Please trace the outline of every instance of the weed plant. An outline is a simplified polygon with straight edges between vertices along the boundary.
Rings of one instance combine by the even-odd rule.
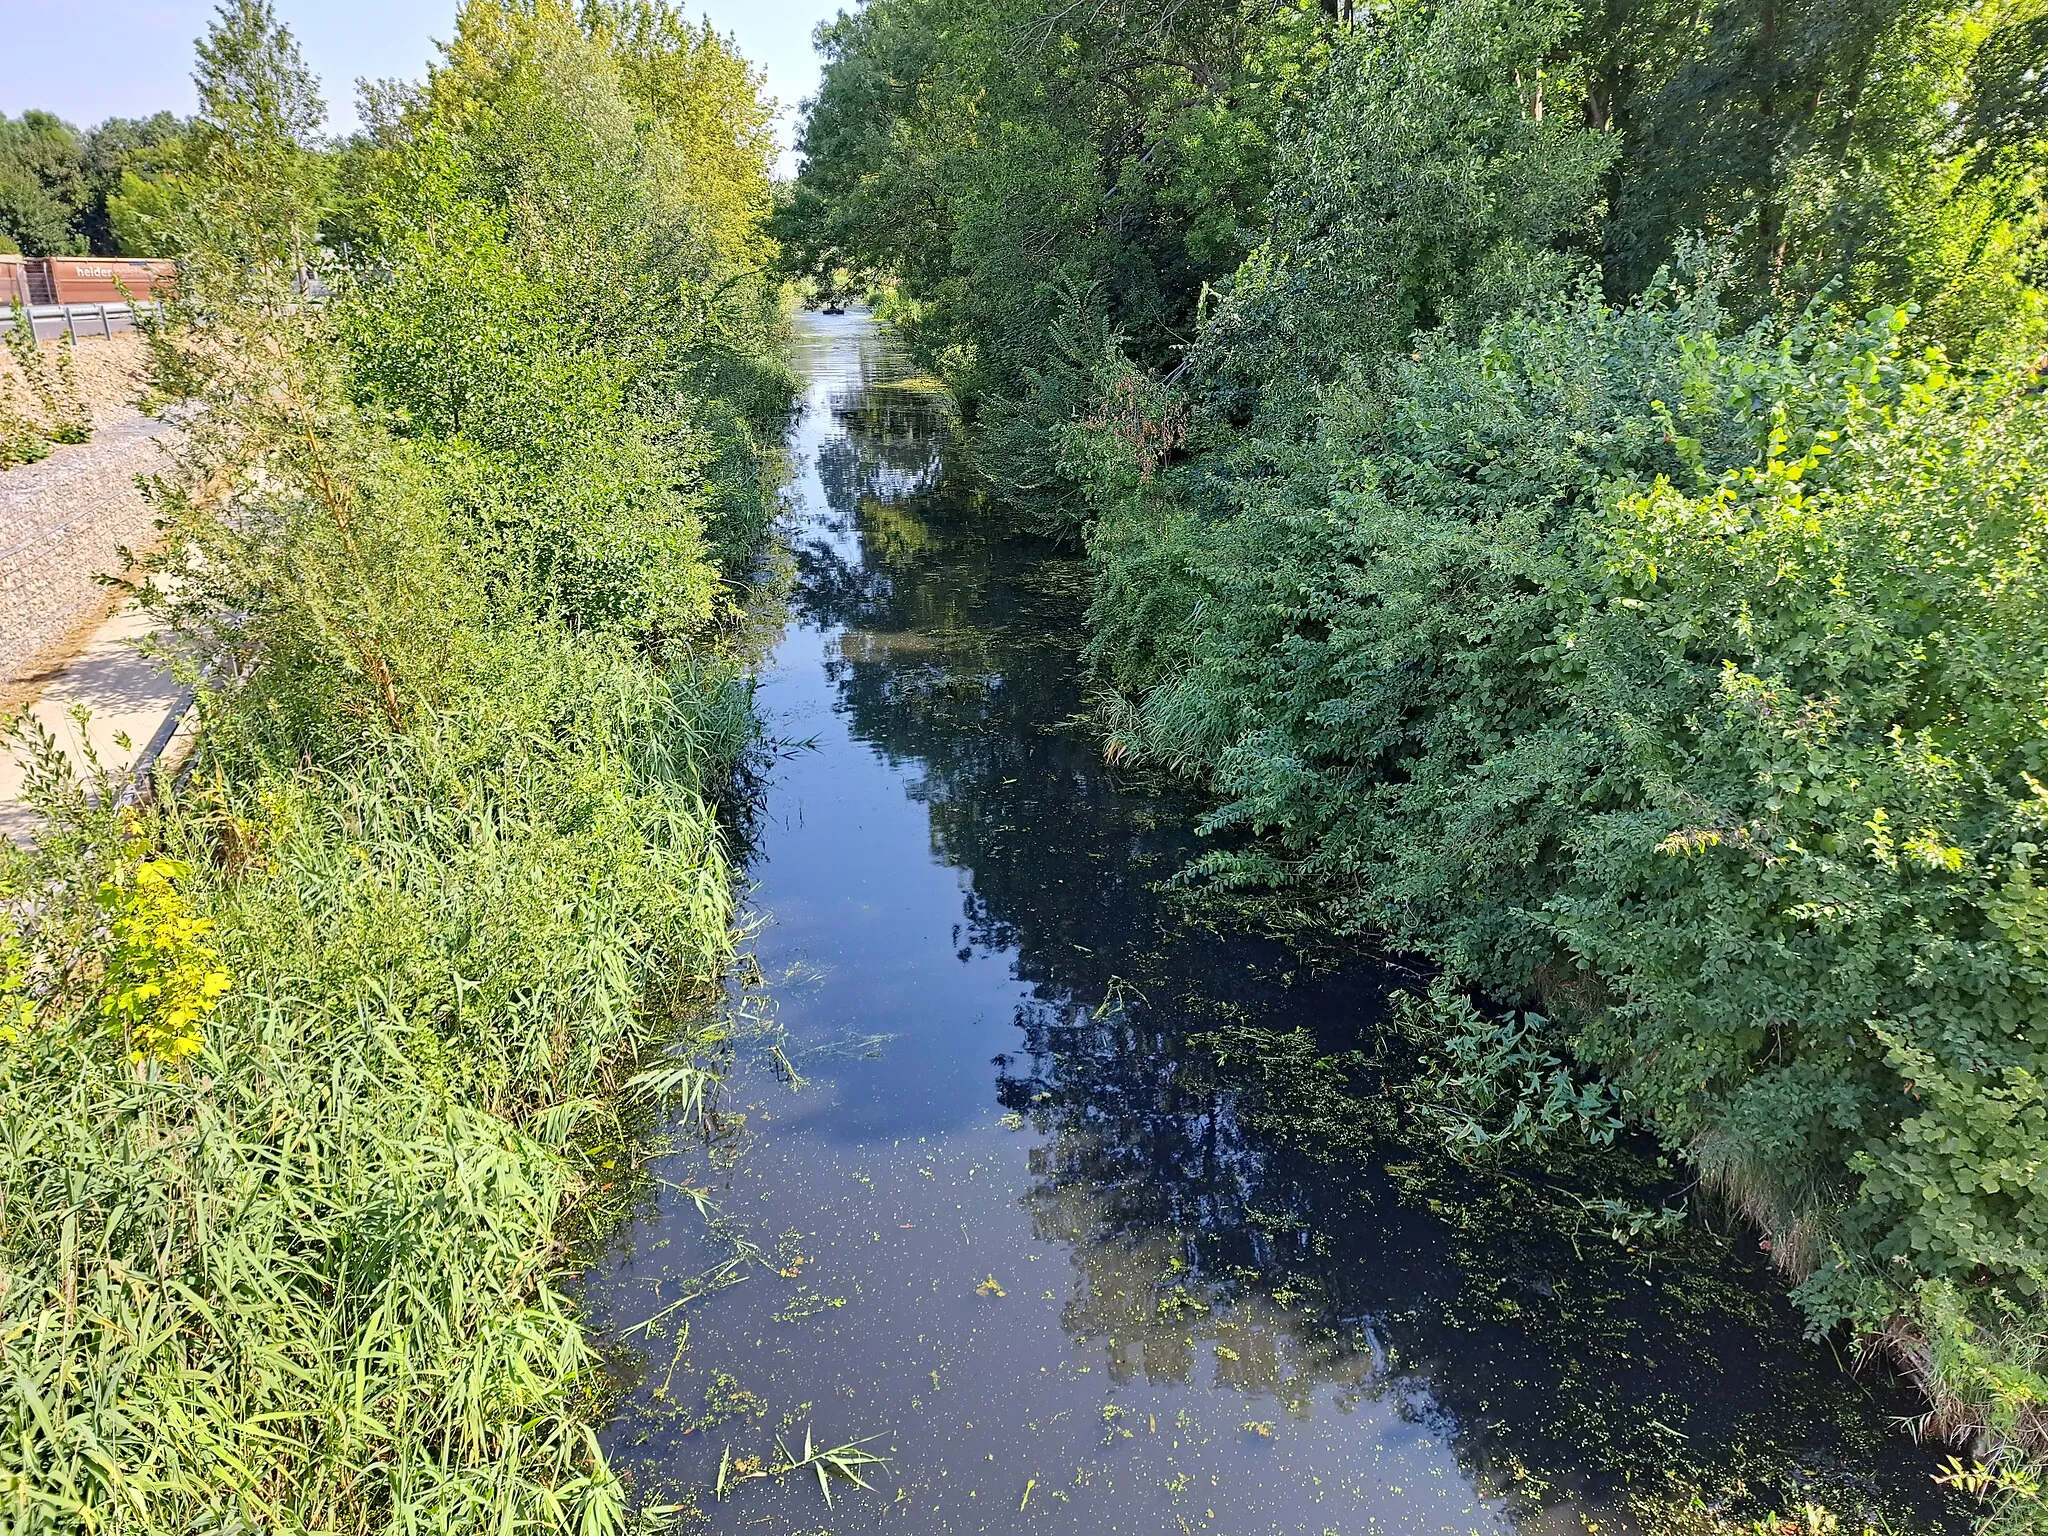
[[[92,420],[77,381],[71,341],[67,336],[46,350],[36,340],[28,314],[17,299],[0,328],[0,340],[4,340],[11,368],[0,380],[0,469],[45,458],[55,445],[85,443],[92,435]]]

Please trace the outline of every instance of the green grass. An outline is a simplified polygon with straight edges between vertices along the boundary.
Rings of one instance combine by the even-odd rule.
[[[733,1458],[729,1446],[723,1451],[715,1485],[716,1496],[723,1501],[731,1489],[743,1482],[768,1478],[781,1479],[802,1472],[814,1473],[827,1508],[832,1506],[831,1481],[841,1479],[865,1490],[871,1487],[860,1475],[861,1469],[887,1465],[889,1459],[862,1449],[866,1441],[855,1440],[828,1447],[814,1447],[811,1429],[806,1427],[802,1455],[791,1450],[782,1436],[776,1438],[776,1459],[765,1464],[752,1457]]]
[[[729,744],[735,688],[706,674],[665,679],[625,648],[542,633],[507,650],[501,688],[428,726],[366,746],[337,769],[198,781],[177,803],[127,828],[77,802],[37,849],[7,857],[3,875],[35,1018],[0,1048],[0,1453],[13,1530],[619,1530],[627,1521],[627,1493],[603,1461],[588,1423],[599,1363],[556,1279],[566,1220],[625,1173],[621,1090],[634,1068],[694,1042],[689,1020],[729,961],[730,879],[706,788]],[[135,836],[191,866],[183,885],[234,985],[181,1070],[132,1063],[94,1008],[101,943],[93,887]]]

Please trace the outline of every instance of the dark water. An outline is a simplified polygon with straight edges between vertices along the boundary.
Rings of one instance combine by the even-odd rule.
[[[758,958],[796,1083],[762,1046],[745,1046],[719,1137],[679,1132],[647,1208],[593,1260],[584,1301],[620,1332],[683,1301],[631,1342],[608,1446],[644,1490],[696,1488],[715,1531],[1303,1533],[1630,1530],[1643,1522],[1630,1496],[1703,1490],[1736,1512],[1799,1501],[1878,1499],[1931,1516],[1930,1458],[1890,1425],[1911,1404],[1809,1342],[1747,1240],[1694,1219],[1677,1235],[1621,1242],[1547,1174],[1463,1177],[1395,1102],[1372,1091],[1391,991],[1416,977],[1368,958],[1320,971],[1276,946],[1195,923],[1156,889],[1191,847],[1186,802],[1105,767],[1080,711],[1083,580],[1073,559],[1003,533],[949,467],[948,415],[861,316],[806,320],[800,349],[808,377],[788,529],[798,572],[791,619],[759,693],[770,732],[790,742],[763,794],[753,858]],[[777,1432],[797,1450],[808,1427],[821,1445],[870,1436],[872,1493],[839,1483],[829,1510],[813,1477],[749,1481],[712,1500],[721,1454],[773,1458]],[[699,1278],[739,1250],[754,1253],[711,1290]],[[1341,1070],[1314,1061],[1359,1049]]]

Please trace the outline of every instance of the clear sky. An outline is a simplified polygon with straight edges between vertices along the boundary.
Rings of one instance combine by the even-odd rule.
[[[0,0],[0,110],[12,116],[32,107],[50,110],[83,128],[110,116],[144,116],[166,107],[184,116],[195,107],[190,76],[192,43],[203,32],[214,6],[206,0]],[[354,83],[358,78],[420,77],[436,40],[450,33],[457,0],[276,0],[279,15],[296,34],[310,66],[320,76],[334,131],[354,128]],[[791,117],[798,101],[815,90],[818,72],[809,37],[816,23],[840,10],[842,0],[698,0],[686,9],[709,17],[718,30],[734,34],[742,51],[766,72],[769,89],[785,109],[780,135],[787,173]]]

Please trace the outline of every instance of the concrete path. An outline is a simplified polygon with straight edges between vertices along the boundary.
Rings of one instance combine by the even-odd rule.
[[[124,778],[161,726],[183,702],[185,692],[158,666],[138,655],[133,645],[152,631],[148,617],[129,606],[106,621],[44,686],[25,712],[50,733],[82,776],[89,772],[88,744],[101,768]],[[0,748],[0,834],[21,843],[31,839],[38,817],[20,801],[24,772],[18,748]],[[189,712],[160,759],[160,771],[173,771],[191,748]],[[82,734],[73,712],[81,707],[91,713]]]

